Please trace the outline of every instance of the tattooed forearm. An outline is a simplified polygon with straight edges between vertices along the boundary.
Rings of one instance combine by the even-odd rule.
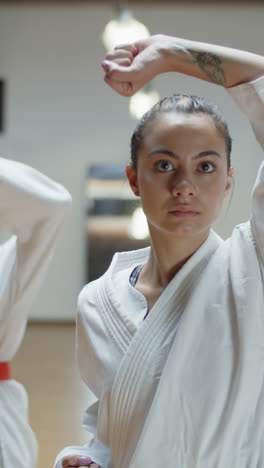
[[[222,67],[222,62],[220,58],[216,55],[210,53],[202,52],[197,52],[191,51],[192,55],[196,58],[196,61],[201,70],[213,81],[218,84],[225,86],[226,82],[226,79],[224,71]]]
[[[185,56],[186,61],[190,63],[197,64],[202,71],[215,83],[224,86],[226,85],[226,78],[221,59],[216,55],[211,53],[205,52],[199,52],[189,49],[188,50],[188,58]]]

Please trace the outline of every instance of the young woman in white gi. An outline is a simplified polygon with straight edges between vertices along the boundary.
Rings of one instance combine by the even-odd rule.
[[[57,458],[56,467],[101,466],[105,468],[264,468],[264,298],[263,289],[264,259],[264,165],[260,168],[253,191],[250,221],[235,227],[230,238],[225,242],[211,228],[232,185],[233,170],[230,164],[231,141],[226,124],[215,108],[200,98],[183,95],[165,99],[141,119],[133,135],[131,145],[131,164],[126,169],[129,182],[134,194],[140,197],[148,222],[151,240],[150,249],[116,254],[108,270],[103,277],[85,287],[79,297],[77,324],[77,351],[82,378],[95,395],[96,401],[86,412],[83,425],[95,436],[86,447],[67,447]],[[160,35],[129,45],[120,46],[107,55],[102,65],[106,73],[105,81],[120,94],[130,96],[159,73],[176,71],[218,84],[226,88],[249,118],[258,141],[264,148],[264,58],[254,54],[219,46]]]
[[[37,463],[37,442],[28,420],[28,401],[27,394],[23,386],[12,378],[12,373],[10,369],[10,362],[18,350],[24,335],[28,315],[34,300],[46,275],[47,269],[53,256],[55,244],[62,222],[71,205],[71,198],[69,194],[60,184],[56,183],[36,170],[18,162],[0,158],[0,226],[9,231],[11,235],[9,239],[0,245],[0,468],[35,468]]]

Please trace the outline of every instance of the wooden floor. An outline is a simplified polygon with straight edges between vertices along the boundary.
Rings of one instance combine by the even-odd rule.
[[[12,371],[13,377],[24,385],[29,395],[31,425],[37,436],[39,445],[39,457],[38,468],[52,468],[55,457],[62,448],[69,445],[81,445],[87,442],[87,434],[81,427],[82,416],[85,409],[89,404],[90,400],[88,391],[80,379],[75,360],[75,324],[29,324],[22,346],[12,364]]]

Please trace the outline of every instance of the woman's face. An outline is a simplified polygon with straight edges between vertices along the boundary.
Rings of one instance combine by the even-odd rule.
[[[207,235],[211,225],[218,215],[224,198],[227,194],[231,185],[232,174],[233,168],[228,171],[227,166],[226,144],[223,137],[216,128],[212,119],[204,114],[185,114],[173,112],[162,115],[148,124],[144,130],[142,142],[139,149],[137,169],[127,166],[127,174],[130,185],[135,194],[141,197],[142,206],[148,221],[150,232],[156,230],[179,237],[191,237],[197,235]]]

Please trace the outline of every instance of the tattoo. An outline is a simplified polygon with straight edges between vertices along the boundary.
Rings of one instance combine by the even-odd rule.
[[[192,54],[192,58],[188,60],[190,63],[197,64],[202,71],[214,82],[221,85],[226,86],[226,78],[225,73],[222,67],[222,61],[218,56],[211,53],[205,52],[199,52],[188,49],[188,52]]]

